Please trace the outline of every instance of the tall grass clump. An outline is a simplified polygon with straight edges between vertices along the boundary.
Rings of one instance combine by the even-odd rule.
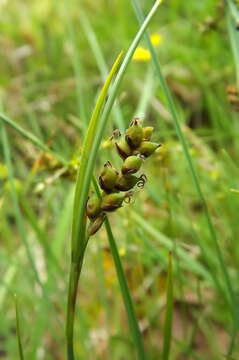
[[[85,215],[85,209],[91,181],[94,165],[96,160],[96,156],[107,120],[115,99],[122,79],[133,54],[151,19],[158,7],[161,1],[156,1],[129,48],[119,69],[104,110],[101,115],[102,108],[106,99],[108,89],[113,77],[116,72],[123,54],[120,54],[113,67],[99,96],[98,100],[92,114],[85,138],[76,183],[73,217],[72,234],[72,253],[70,275],[68,297],[66,328],[67,344],[67,351],[68,359],[71,360],[75,359],[74,352],[74,342],[73,337],[74,329],[75,309],[78,283],[84,256],[85,250],[87,245],[88,239],[85,233],[86,222]]]

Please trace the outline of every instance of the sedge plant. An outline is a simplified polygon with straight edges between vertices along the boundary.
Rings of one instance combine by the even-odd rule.
[[[88,238],[86,234],[86,226],[85,209],[97,153],[103,134],[105,126],[116,97],[122,79],[126,71],[128,65],[138,44],[144,33],[151,19],[161,2],[161,0],[156,1],[135,37],[125,56],[119,69],[104,109],[103,108],[111,81],[116,73],[122,58],[122,54],[119,55],[110,73],[100,94],[97,102],[92,114],[91,120],[88,127],[84,143],[77,177],[73,213],[72,238],[72,251],[70,275],[68,297],[66,327],[67,349],[68,360],[75,360],[74,345],[74,329],[75,311],[77,292],[79,279],[85,251],[88,242]],[[142,351],[138,350],[139,358]]]

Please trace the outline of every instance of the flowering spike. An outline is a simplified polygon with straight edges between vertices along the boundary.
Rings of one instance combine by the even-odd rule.
[[[95,234],[101,227],[105,219],[107,212],[113,212],[122,206],[123,202],[131,203],[134,192],[132,190],[134,187],[143,188],[148,178],[143,173],[139,176],[132,175],[138,172],[145,158],[149,157],[160,145],[150,141],[153,131],[153,127],[146,127],[142,128],[137,118],[133,120],[123,136],[122,136],[118,130],[114,130],[111,140],[114,140],[117,151],[124,161],[121,169],[121,173],[119,174],[109,161],[105,163],[103,170],[99,177],[100,188],[104,190],[100,199],[95,195],[91,196],[87,203],[86,210],[86,214],[90,221],[88,228],[88,235],[91,236]]]

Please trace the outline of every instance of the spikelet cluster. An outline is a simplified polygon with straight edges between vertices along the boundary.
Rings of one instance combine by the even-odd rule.
[[[153,132],[153,127],[142,127],[138,118],[135,118],[131,123],[129,127],[123,135],[118,132],[114,132],[113,138],[117,152],[122,159],[123,163],[120,171],[114,168],[110,161],[106,162],[102,171],[99,177],[99,184],[102,191],[101,198],[100,198],[95,194],[91,195],[87,203],[86,210],[86,214],[90,222],[88,229],[88,236],[94,235],[101,227],[105,219],[106,213],[114,211],[121,207],[124,201],[129,202],[133,195],[135,187],[142,188],[147,180],[145,174],[137,175],[140,170],[145,159],[152,155],[154,152],[160,145],[151,141],[151,137]]]

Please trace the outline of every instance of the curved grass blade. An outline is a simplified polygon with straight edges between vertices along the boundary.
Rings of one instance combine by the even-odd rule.
[[[162,356],[162,360],[168,360],[170,357],[170,349],[172,333],[173,308],[173,283],[172,262],[172,255],[170,252],[169,254],[168,268],[167,281],[167,290],[166,309],[166,313],[164,326],[163,337],[163,345]]]
[[[23,128],[18,124],[2,113],[0,113],[0,120],[9,125],[14,129],[17,131],[27,139],[42,150],[46,152],[50,153],[59,160],[62,164],[66,165],[67,163],[67,161],[62,157],[58,154],[52,150],[47,146],[37,137],[29,132]]]
[[[15,294],[15,307],[16,325],[16,333],[17,337],[18,345],[19,356],[20,360],[24,360],[24,355],[23,350],[21,337],[21,333],[19,317],[19,312],[17,296]]]
[[[160,232],[153,225],[148,222],[140,215],[132,210],[131,214],[133,219],[137,225],[141,229],[162,247],[172,252],[174,246],[173,240],[168,237]],[[182,269],[188,270],[206,279],[209,283],[212,282],[210,274],[198,261],[194,259],[189,257],[187,252],[181,247],[177,245],[176,253],[181,262]],[[155,253],[158,250],[154,248]]]

